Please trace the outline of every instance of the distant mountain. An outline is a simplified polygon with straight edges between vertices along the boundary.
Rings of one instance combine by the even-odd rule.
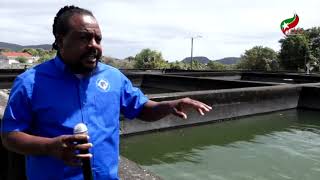
[[[240,57],[225,57],[227,58],[218,59],[220,60],[215,60],[215,62],[219,62],[219,63],[228,65],[232,64],[236,64],[240,62]]]
[[[209,63],[210,61],[207,57],[201,56],[195,56],[197,57],[193,57],[193,61],[196,61],[200,63],[205,64]],[[184,59],[181,61],[184,63],[190,63],[191,61],[191,57],[188,57]]]
[[[37,45],[28,45],[24,46],[16,44],[3,42],[0,42],[0,49],[11,49],[13,51],[19,51],[25,48],[33,48],[35,49],[40,48],[46,50],[50,50],[52,49],[52,45],[47,44]]]

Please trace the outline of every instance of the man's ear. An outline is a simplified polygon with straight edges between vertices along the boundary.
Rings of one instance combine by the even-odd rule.
[[[57,35],[56,40],[56,41],[58,48],[59,49],[63,48],[63,36],[61,35]]]

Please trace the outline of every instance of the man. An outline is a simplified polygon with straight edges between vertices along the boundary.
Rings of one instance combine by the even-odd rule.
[[[3,120],[2,129],[3,144],[11,151],[26,155],[26,169],[27,177],[31,180],[82,179],[82,172],[79,166],[81,160],[91,158],[93,172],[95,179],[105,180],[110,179],[118,179],[119,133],[119,114],[121,113],[130,120],[136,117],[146,121],[152,121],[160,119],[169,114],[173,114],[186,119],[185,108],[195,108],[201,114],[210,111],[211,107],[201,102],[187,98],[170,101],[156,102],[147,99],[140,90],[132,86],[131,82],[118,70],[98,62],[102,54],[101,40],[102,36],[98,23],[90,11],[72,6],[64,6],[57,14],[54,20],[53,31],[55,38],[53,48],[57,49],[57,54],[55,58],[33,68],[18,76],[13,86]],[[72,135],[74,126],[80,122],[85,123],[89,130],[89,136],[83,135]],[[90,149],[90,154],[79,154],[78,151]],[[90,143],[76,144],[76,142],[88,140],[90,136]]]

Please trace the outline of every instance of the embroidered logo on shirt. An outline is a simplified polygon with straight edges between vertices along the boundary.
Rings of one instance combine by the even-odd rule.
[[[98,88],[99,89],[105,92],[109,90],[110,89],[110,85],[108,81],[104,79],[98,79],[96,84]]]

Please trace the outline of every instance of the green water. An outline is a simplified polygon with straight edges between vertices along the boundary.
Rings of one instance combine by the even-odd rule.
[[[144,168],[150,170],[164,179],[173,180],[196,180],[200,179],[229,180],[279,180],[283,179],[306,180],[320,180],[320,112],[314,111],[290,110],[268,114],[242,118],[237,120],[200,126],[167,131],[122,138],[121,147],[121,154],[139,164]]]

